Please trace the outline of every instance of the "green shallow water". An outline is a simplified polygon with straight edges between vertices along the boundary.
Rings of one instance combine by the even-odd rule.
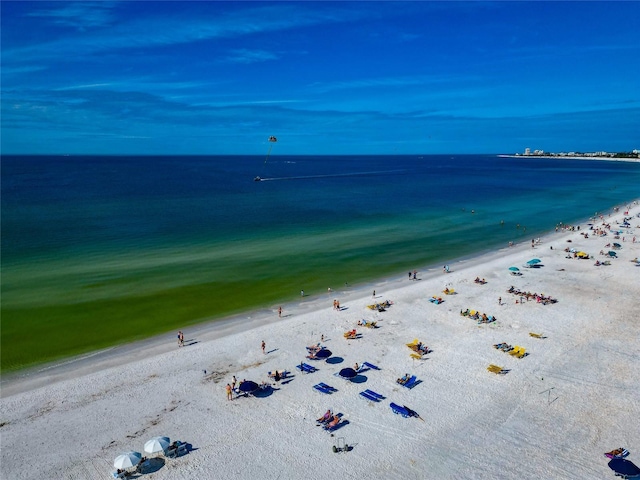
[[[326,294],[327,287],[339,288],[347,282],[355,286],[430,265],[438,265],[515,241],[526,241],[551,229],[557,222],[577,220],[635,197],[640,171],[637,165],[592,164],[579,175],[565,176],[567,166],[545,161],[539,172],[528,164],[505,164],[487,157],[461,158],[468,176],[455,169],[444,169],[435,180],[433,169],[413,175],[326,179],[253,185],[247,166],[220,167],[214,180],[201,173],[210,160],[185,157],[165,160],[149,180],[150,169],[136,170],[153,159],[87,159],[66,165],[37,159],[26,168],[21,158],[3,164],[2,352],[2,371],[11,371],[178,329],[254,309],[273,308],[299,299],[301,288],[308,295]],[[412,166],[413,158],[378,158],[377,169]],[[344,169],[357,169],[361,159],[340,159]],[[489,175],[481,162],[493,162],[496,166]],[[311,171],[311,165],[296,165],[297,170]],[[88,160],[96,171],[85,171]],[[67,179],[62,189],[59,178]]]

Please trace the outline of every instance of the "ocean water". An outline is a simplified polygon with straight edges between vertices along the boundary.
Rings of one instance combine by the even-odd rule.
[[[498,157],[489,155],[443,156],[271,156],[268,161],[255,156],[127,157],[76,156],[62,157],[2,156],[2,370],[15,369],[140,338],[254,308],[268,308],[300,297],[300,289],[313,296],[348,282],[353,285],[466,256],[512,242],[525,242],[553,229],[558,222],[571,223],[640,197],[640,163]]]

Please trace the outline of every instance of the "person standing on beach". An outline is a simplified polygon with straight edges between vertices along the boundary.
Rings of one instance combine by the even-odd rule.
[[[226,387],[227,398],[228,400],[232,400],[232,388],[230,384],[227,384]]]
[[[264,339],[261,344],[261,346],[263,354],[265,354],[265,350],[266,346]]]
[[[375,290],[373,290],[372,298],[375,298],[376,294]]]
[[[235,387],[237,383],[237,378],[236,380],[235,374],[232,379],[232,383],[231,386],[232,390],[235,390]]]
[[[182,331],[179,331],[178,334],[178,346],[180,347],[184,346],[184,336]]]
[[[501,297],[499,297],[498,302],[500,306],[501,304]]]
[[[301,297],[304,297],[304,290],[301,290]]]
[[[282,307],[280,306],[278,310],[278,316],[281,317],[282,315]]]

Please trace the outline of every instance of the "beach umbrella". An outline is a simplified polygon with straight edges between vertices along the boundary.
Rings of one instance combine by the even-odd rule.
[[[154,437],[147,441],[144,445],[144,452],[149,454],[153,454],[163,452],[167,450],[170,444],[170,440],[169,437]]]
[[[617,255],[615,251],[608,251],[608,255],[611,257],[616,257]]]
[[[608,466],[618,475],[624,477],[631,477],[640,476],[640,468],[630,461],[622,458],[614,458],[608,462]]]
[[[509,270],[512,271],[516,272],[519,271],[519,268],[515,267],[509,267]]]
[[[323,359],[329,358],[332,354],[331,350],[325,349],[324,348],[320,350],[315,354],[315,357]]]
[[[340,376],[347,379],[351,379],[355,377],[358,373],[352,368],[345,368],[341,370],[340,369],[339,376]]]
[[[613,243],[613,246],[619,248],[621,247],[621,244],[617,243]]]
[[[141,461],[142,455],[138,452],[131,451],[120,455],[115,458],[114,463],[114,467],[118,469],[127,469],[137,465]]]
[[[534,265],[542,262],[540,261],[542,260],[535,258],[531,260],[526,263],[530,265]]]
[[[239,391],[246,393],[251,393],[258,389],[259,385],[255,382],[251,381],[243,381],[239,386]]]

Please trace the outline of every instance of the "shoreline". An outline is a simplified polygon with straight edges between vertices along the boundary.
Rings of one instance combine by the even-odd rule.
[[[629,214],[633,219],[617,256],[608,266],[593,266],[614,236],[599,237],[586,228],[547,234],[533,248],[525,242],[452,263],[448,275],[439,267],[425,269],[415,282],[394,278],[335,293],[343,308],[333,311],[323,296],[288,305],[281,320],[273,311],[262,310],[219,328],[185,331],[185,348],[178,348],[174,337],[151,348],[141,343],[103,353],[106,358],[86,357],[87,372],[75,368],[43,385],[0,398],[2,441],[11,447],[0,450],[0,476],[17,480],[50,477],[104,479],[114,470],[113,459],[127,450],[141,451],[146,440],[159,435],[188,443],[188,454],[176,459],[155,458],[152,476],[157,480],[216,478],[223,472],[243,478],[343,478],[364,474],[380,478],[424,478],[493,480],[497,478],[602,478],[611,474],[603,453],[622,446],[632,452],[629,460],[636,461],[640,436],[637,363],[639,326],[632,314],[640,294],[639,268],[628,261],[640,256],[640,242],[632,243],[631,235],[640,235],[640,207],[635,200]],[[270,382],[266,393],[226,399],[225,385],[233,378]],[[328,409],[341,414],[343,427],[331,434],[316,426],[314,421]],[[510,285],[527,292],[542,292],[558,301],[548,306],[507,293]],[[333,353],[328,361],[305,360],[306,346],[321,342]],[[355,363],[376,365],[350,381],[335,376],[340,370]],[[481,324],[458,313],[472,308],[496,317],[493,323]],[[413,339],[423,340],[431,352],[416,360],[405,345]],[[503,341],[526,349],[527,355],[520,359],[492,347]],[[421,418],[403,418],[389,409],[390,402],[411,407]],[[408,372],[421,381],[413,389],[404,388],[395,381]],[[266,372],[285,369],[291,372],[286,381],[272,383]],[[566,254],[565,247],[588,252],[593,259],[584,261]],[[352,448],[340,456],[331,450],[341,437]],[[387,300],[394,302],[385,312],[368,309],[366,305]],[[317,372],[303,375],[296,367],[302,360],[315,365]],[[385,398],[380,402],[364,399],[359,393],[369,388]],[[319,393],[313,386],[323,381],[337,390],[331,394]],[[613,229],[624,213],[603,214]],[[362,337],[346,341],[342,333],[356,327]],[[542,260],[540,268],[521,268],[533,256]],[[360,319],[378,322],[375,330],[356,326]],[[509,275],[509,266],[520,266],[522,276]],[[498,375],[486,369],[497,364],[507,373]],[[445,284],[455,289],[455,295],[441,294]],[[429,298],[442,295],[445,302],[436,306]],[[488,281],[483,285],[474,284],[477,276]]]
[[[91,374],[106,368],[118,367],[132,363],[144,356],[165,354],[175,349],[175,332],[156,335],[137,341],[118,345],[5,374],[0,378],[0,398],[22,393],[74,377]],[[290,317],[323,310],[333,298],[337,298],[342,304],[366,297],[369,290],[373,289],[378,291],[382,288],[401,288],[407,285],[408,278],[394,275],[370,280],[351,287],[335,289],[331,293],[314,295],[297,302],[282,303],[285,315],[280,319],[277,315],[277,306],[266,308],[249,310],[225,317],[194,323],[184,328],[190,337],[197,337],[198,341],[207,342],[248,331],[263,326],[265,321],[270,325],[286,320]],[[458,267],[466,268],[491,263],[508,252],[530,251],[529,243],[521,242],[513,245],[495,249],[487,249],[477,253],[449,260],[449,265],[453,267],[452,272]],[[419,275],[418,281],[431,280],[442,274],[442,268],[433,264],[417,268]],[[552,236],[565,234],[554,232],[552,227],[539,237],[543,243],[551,240]],[[616,214],[615,209],[622,206],[611,206],[603,213],[610,217]],[[640,197],[623,203],[633,207],[640,202]],[[592,218],[577,220],[571,224],[587,224]]]

